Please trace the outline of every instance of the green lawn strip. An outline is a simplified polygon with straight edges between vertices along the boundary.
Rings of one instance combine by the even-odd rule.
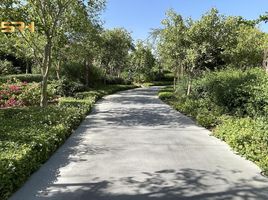
[[[136,87],[131,85],[109,85],[100,87],[76,94],[76,98],[61,98],[59,101],[59,105],[51,105],[44,109],[37,107],[13,108],[0,110],[0,121],[1,125],[0,134],[0,194],[1,200],[6,200],[17,188],[21,186],[34,171],[39,168],[68,137],[90,111],[94,103],[103,96],[122,90],[130,89]]]

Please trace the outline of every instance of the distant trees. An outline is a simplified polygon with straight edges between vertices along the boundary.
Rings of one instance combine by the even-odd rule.
[[[263,54],[262,54],[264,47],[267,43],[267,35],[255,27],[258,21],[254,21],[245,20],[241,17],[227,17],[223,15],[220,15],[217,9],[213,9],[202,16],[200,20],[194,21],[191,19],[184,19],[178,14],[171,10],[167,12],[167,17],[162,22],[164,28],[157,31],[158,39],[157,48],[161,63],[173,71],[175,78],[180,78],[181,76],[188,77],[188,89],[187,94],[189,94],[191,89],[191,79],[195,76],[204,72],[223,68],[230,66],[240,68],[246,68],[261,65]]]
[[[152,48],[148,45],[146,45],[142,42],[138,40],[134,50],[130,53],[129,58],[129,72],[128,70],[130,76],[134,81],[141,82],[148,81],[152,80],[154,75],[153,72],[154,68],[156,65],[156,59],[152,52]]]
[[[101,34],[102,40],[101,60],[101,64],[105,69],[105,73],[119,77],[122,72],[127,65],[128,61],[128,55],[130,51],[133,47],[132,40],[130,33],[126,30],[122,28],[114,28],[116,29],[106,30]]]
[[[87,87],[92,86],[92,80],[98,80],[106,82],[106,80],[121,80],[121,78],[126,78],[125,74],[129,75],[130,80],[142,81],[152,79],[153,75],[152,73],[155,65],[155,58],[150,47],[140,42],[135,46],[130,33],[125,28],[117,28],[109,30],[105,30],[99,17],[100,13],[105,7],[105,0],[89,0],[85,1],[79,0],[53,0],[49,1],[33,0],[4,0],[0,2],[0,16],[2,20],[7,22],[14,21],[20,21],[24,22],[28,25],[31,21],[35,23],[35,29],[34,33],[28,30],[11,33],[4,33],[0,35],[0,74],[4,75],[16,72],[14,71],[13,60],[7,60],[4,58],[22,59],[26,69],[22,72],[30,73],[33,65],[34,71],[42,74],[40,106],[45,108],[48,103],[47,89],[49,79],[58,79],[61,83],[74,82],[82,83]]]
[[[34,21],[37,28],[35,33],[24,32],[20,32],[20,34],[12,34],[19,40],[25,45],[24,49],[31,50],[28,54],[30,56],[34,55],[34,60],[41,70],[42,77],[40,106],[44,107],[48,104],[47,93],[47,85],[49,72],[56,61],[55,58],[59,61],[61,57],[60,50],[61,48],[65,47],[67,41],[72,34],[71,29],[76,30],[76,28],[82,25],[87,30],[86,23],[89,27],[93,23],[94,18],[103,7],[104,1],[100,0],[92,1],[62,0],[41,1],[37,0],[17,1],[5,1],[1,3],[1,8],[7,21],[15,20]],[[20,19],[14,16],[20,16]],[[78,21],[71,21],[75,19]],[[7,11],[13,11],[10,13]],[[21,51],[24,52],[28,51]]]

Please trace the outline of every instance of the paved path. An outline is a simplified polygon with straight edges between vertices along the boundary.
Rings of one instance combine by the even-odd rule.
[[[261,200],[268,200],[268,179],[259,175],[260,171],[258,167],[233,153],[226,144],[211,136],[209,131],[196,125],[188,118],[172,109],[157,98],[157,86],[149,89],[138,89],[126,91],[112,95],[106,97],[96,105],[94,111],[90,114],[76,131],[39,171],[32,175],[28,181],[10,200],[220,200],[239,199],[248,200],[252,199]]]

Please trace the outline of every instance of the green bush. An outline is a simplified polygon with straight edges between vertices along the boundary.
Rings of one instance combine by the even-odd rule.
[[[47,160],[50,156],[67,138],[91,109],[94,102],[102,96],[108,94],[121,90],[134,88],[136,86],[126,85],[115,85],[111,86],[101,86],[97,89],[77,94],[77,98],[61,98],[59,101],[59,105],[51,105],[46,108],[32,107],[0,109],[0,119],[1,123],[0,136],[0,194],[1,200],[5,200],[19,187],[25,182],[27,178]]]
[[[174,98],[169,99],[167,103],[171,104],[174,108],[187,115],[195,118],[198,124],[208,128],[213,128],[214,135],[225,141],[236,151],[247,158],[253,161],[257,164],[268,174],[268,118],[267,114],[268,110],[268,76],[261,68],[254,68],[243,71],[238,69],[229,69],[205,74],[200,78],[195,78],[191,95],[187,96],[177,91],[174,94]],[[181,84],[181,91],[187,89]]]
[[[0,191],[0,196],[5,199],[18,187],[26,180],[28,176],[42,164],[70,134],[72,129],[78,125],[84,116],[84,110],[73,107],[65,107],[51,106],[45,109],[31,107],[20,109],[5,110],[4,118],[1,118],[0,143]]]
[[[253,161],[259,165],[262,169],[268,172],[268,123],[267,119],[261,118],[257,119],[253,119],[248,117],[244,118],[224,117],[221,124],[214,130],[214,135],[225,141],[236,151],[248,159]]]
[[[65,77],[61,78],[63,79],[58,80],[54,80],[50,82],[51,87],[54,88],[55,92],[56,95],[65,96],[74,96],[75,94],[75,93],[83,91],[86,89],[84,85],[82,83],[73,81],[68,79]]]
[[[202,77],[194,81],[193,92],[194,98],[208,98],[212,102],[217,105],[224,108],[229,114],[240,116],[256,116],[265,114],[265,107],[268,102],[268,84],[267,86],[268,77],[262,69],[258,68],[243,71],[238,69],[231,69],[225,70],[218,72],[209,73]]]
[[[88,91],[84,92],[80,92],[76,93],[75,98],[80,99],[91,98],[95,100],[97,100],[101,98],[102,94],[101,92],[95,91]]]
[[[130,81],[124,81],[126,80],[120,77],[108,76],[106,77],[104,82],[107,82],[105,83],[109,85],[122,84],[130,84]]]
[[[0,85],[0,108],[3,107],[10,107],[29,106],[38,105],[40,101],[40,83],[32,82],[34,83],[28,83],[22,82],[16,79],[11,80],[13,81],[9,81]],[[48,100],[51,101],[56,98],[55,94],[55,91],[48,84]]]
[[[165,100],[172,99],[174,97],[174,93],[172,92],[160,92],[159,95],[158,95],[161,100]]]
[[[0,83],[4,83],[10,80],[17,79],[15,80],[20,80],[22,82],[28,82],[26,83],[35,82],[41,82],[42,80],[42,75],[38,74],[18,74],[14,75],[10,75],[2,76],[0,78]]]
[[[7,60],[0,60],[0,75],[3,75],[12,74],[16,72],[14,69],[12,62],[11,62]]]
[[[59,101],[59,105],[62,106],[69,107],[73,107],[84,108],[90,110],[92,106],[92,105],[95,101],[95,98],[94,97],[85,99],[77,99],[70,97],[66,97],[64,98],[60,98]]]

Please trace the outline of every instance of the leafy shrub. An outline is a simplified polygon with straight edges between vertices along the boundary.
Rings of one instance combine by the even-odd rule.
[[[172,98],[174,97],[174,93],[172,92],[160,92],[159,95],[158,95],[161,100],[173,99]]]
[[[62,68],[61,75],[63,77],[65,77],[70,80],[74,82],[80,82],[86,85],[86,73],[85,66],[81,64],[77,63],[65,63]],[[105,75],[104,70],[101,68],[93,65],[87,70],[89,70],[88,74],[89,84],[90,86],[94,86],[97,84],[104,83],[104,79]],[[118,82],[111,80],[112,81],[107,80],[107,84],[123,84],[122,80],[120,79],[121,82],[117,81]]]
[[[264,109],[268,102],[268,87],[267,85],[268,77],[262,69],[256,68],[244,71],[236,69],[225,70],[218,72],[209,73],[194,82],[194,87],[193,92],[194,98],[208,98],[212,102],[217,105],[224,108],[229,114],[234,114],[240,116],[253,116],[266,114]]]
[[[7,81],[9,82],[0,85],[0,107],[4,107],[25,106],[30,106],[39,104],[40,98],[40,84],[38,83],[31,83],[21,82],[18,80],[14,79],[11,81]],[[49,86],[48,91],[48,96],[49,100],[51,100],[55,97],[54,93]]]
[[[257,119],[253,119],[248,117],[244,118],[227,117],[223,117],[222,124],[217,127],[214,132],[214,135],[227,142],[234,150],[238,152],[242,155],[246,157],[246,158],[255,162],[263,169],[268,173],[268,126],[267,119],[261,118]]]
[[[247,158],[253,161],[257,164],[268,174],[268,118],[267,114],[268,108],[268,95],[267,76],[262,69],[255,68],[243,71],[238,69],[230,69],[206,74],[202,77],[194,80],[192,94],[187,96],[175,93],[174,98],[167,102],[180,111],[195,118],[197,123],[208,128],[213,128],[214,135],[225,141],[236,151]]]
[[[207,109],[203,108],[204,109],[199,109],[197,112],[196,119],[199,125],[203,126],[207,128],[211,128],[216,126],[219,122],[219,118],[217,117],[220,117],[216,115],[212,112]]]
[[[15,72],[12,62],[5,60],[0,60],[0,75],[5,75],[15,73]]]
[[[121,84],[130,84],[130,82],[128,81],[124,81],[126,80],[120,77],[108,76],[105,78],[105,80],[106,84],[110,85]]]
[[[51,105],[46,108],[32,107],[0,109],[0,119],[1,123],[0,136],[0,193],[1,199],[6,200],[17,188],[21,186],[26,179],[43,163],[47,160],[52,153],[59,147],[79,124],[81,121],[91,109],[92,106],[96,99],[96,94],[99,95],[98,98],[106,94],[112,93],[120,90],[133,88],[136,86],[118,85],[112,85],[114,86],[100,87],[94,91],[94,90],[83,93],[79,93],[78,98],[61,98],[58,105]]]
[[[1,199],[6,199],[11,193],[13,191],[23,183],[30,174],[40,166],[56,149],[66,138],[74,127],[79,124],[84,115],[83,110],[72,107],[64,108],[62,107],[52,106],[45,109],[30,107],[17,110],[13,108],[13,115],[5,115],[5,118],[1,118],[0,150],[1,148],[0,157],[0,193]]]
[[[60,98],[59,100],[59,104],[60,106],[71,107],[77,107],[79,108],[88,107],[89,111],[90,110],[92,105],[95,101],[95,100],[94,96],[93,98],[89,98],[89,97],[86,99],[77,99],[70,97],[66,97],[64,98]]]
[[[62,67],[61,72],[61,76],[73,81],[79,82],[83,82],[85,79],[84,74],[85,76],[85,70],[83,65],[78,63],[65,63]]]
[[[196,117],[198,113],[198,109],[200,108],[198,103],[199,102],[195,100],[187,97],[188,96],[185,96],[181,98],[176,100],[175,104],[174,105],[176,110],[178,110],[183,113],[187,114],[192,117]]]
[[[85,90],[85,86],[81,83],[72,81],[64,77],[60,80],[55,80],[50,83],[52,88],[54,88],[55,92],[56,95],[65,96],[73,96],[76,94],[74,93],[80,92]]]
[[[18,75],[13,75],[1,76],[0,79],[0,83],[6,83],[7,81],[14,80],[12,79],[18,80],[22,82],[28,82],[26,83],[35,82],[41,82],[42,80],[42,75],[38,74],[16,74]]]
[[[92,98],[95,100],[96,100],[100,99],[102,95],[101,92],[95,91],[89,91],[85,92],[82,92],[76,93],[75,98],[79,99]]]

